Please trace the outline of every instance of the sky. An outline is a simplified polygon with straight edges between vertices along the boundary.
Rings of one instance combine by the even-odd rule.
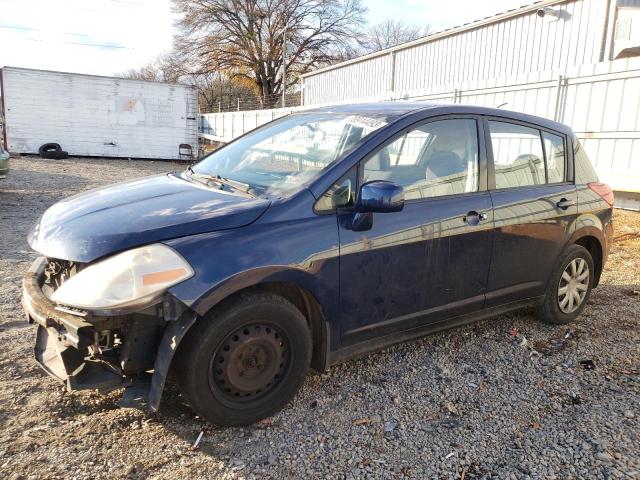
[[[0,65],[103,75],[112,75],[145,65],[161,54],[171,49],[174,17],[169,0],[0,0]],[[429,24],[434,32],[508,10],[531,2],[519,0],[362,0],[369,9],[368,18],[371,23],[378,23],[388,18],[401,19],[410,24]]]

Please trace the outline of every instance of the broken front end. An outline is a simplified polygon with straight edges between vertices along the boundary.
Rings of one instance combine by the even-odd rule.
[[[153,410],[157,410],[171,360],[181,339],[196,318],[195,313],[166,291],[166,285],[193,272],[185,267],[172,268],[169,272],[135,267],[136,259],[125,258],[130,264],[116,272],[116,280],[111,282],[92,278],[104,273],[99,266],[111,262],[109,269],[121,254],[96,264],[86,264],[42,257],[37,259],[24,277],[22,303],[29,322],[37,324],[35,360],[48,374],[64,383],[68,390],[95,389],[106,391],[121,387],[137,387],[124,392],[135,392],[136,400],[146,401]],[[145,257],[141,263],[153,263],[147,252],[142,252]]]

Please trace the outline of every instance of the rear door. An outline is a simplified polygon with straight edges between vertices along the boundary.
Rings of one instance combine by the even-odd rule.
[[[405,192],[405,206],[401,212],[373,214],[372,229],[365,231],[352,231],[348,221],[340,221],[340,270],[343,341],[348,344],[415,328],[482,307],[489,270],[492,232],[492,216],[491,199],[486,187],[486,161],[483,136],[478,135],[479,117],[446,117],[413,127],[374,152],[360,164],[360,183],[373,180],[387,180],[403,185]]]
[[[499,118],[485,120],[489,158],[489,183],[494,209],[495,231],[490,272],[486,300],[487,307],[542,295],[551,272],[560,253],[570,236],[577,213],[577,197],[575,185],[570,180],[567,155],[568,149],[567,138],[562,134],[533,125]]]

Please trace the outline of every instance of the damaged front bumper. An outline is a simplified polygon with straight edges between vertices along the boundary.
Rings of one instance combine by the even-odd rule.
[[[98,389],[103,391],[135,385],[141,386],[145,394],[136,396],[148,404],[153,411],[158,409],[163,388],[171,361],[181,339],[196,319],[196,315],[174,297],[166,295],[162,302],[148,307],[143,311],[111,316],[84,311],[62,308],[47,298],[42,290],[43,273],[48,261],[42,256],[35,261],[23,279],[22,304],[29,322],[37,324],[36,341],[34,351],[36,361],[49,375],[63,383],[68,390]]]

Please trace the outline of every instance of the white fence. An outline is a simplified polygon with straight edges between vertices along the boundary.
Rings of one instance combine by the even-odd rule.
[[[556,70],[481,81],[445,85],[424,90],[413,90],[354,100],[359,101],[401,100],[422,100],[438,103],[459,103],[503,108],[553,119],[571,126],[583,143],[602,180],[610,184],[615,190],[640,193],[640,57],[571,68],[560,72]],[[216,140],[228,141],[260,125],[287,114],[312,107],[307,106],[284,109],[206,114],[201,119],[204,133]]]
[[[311,108],[313,107],[294,107],[290,108],[284,108],[261,110],[229,112],[201,114],[200,129],[204,137],[214,141],[223,142],[228,142],[248,131],[255,129],[259,126],[281,117],[297,111]]]

